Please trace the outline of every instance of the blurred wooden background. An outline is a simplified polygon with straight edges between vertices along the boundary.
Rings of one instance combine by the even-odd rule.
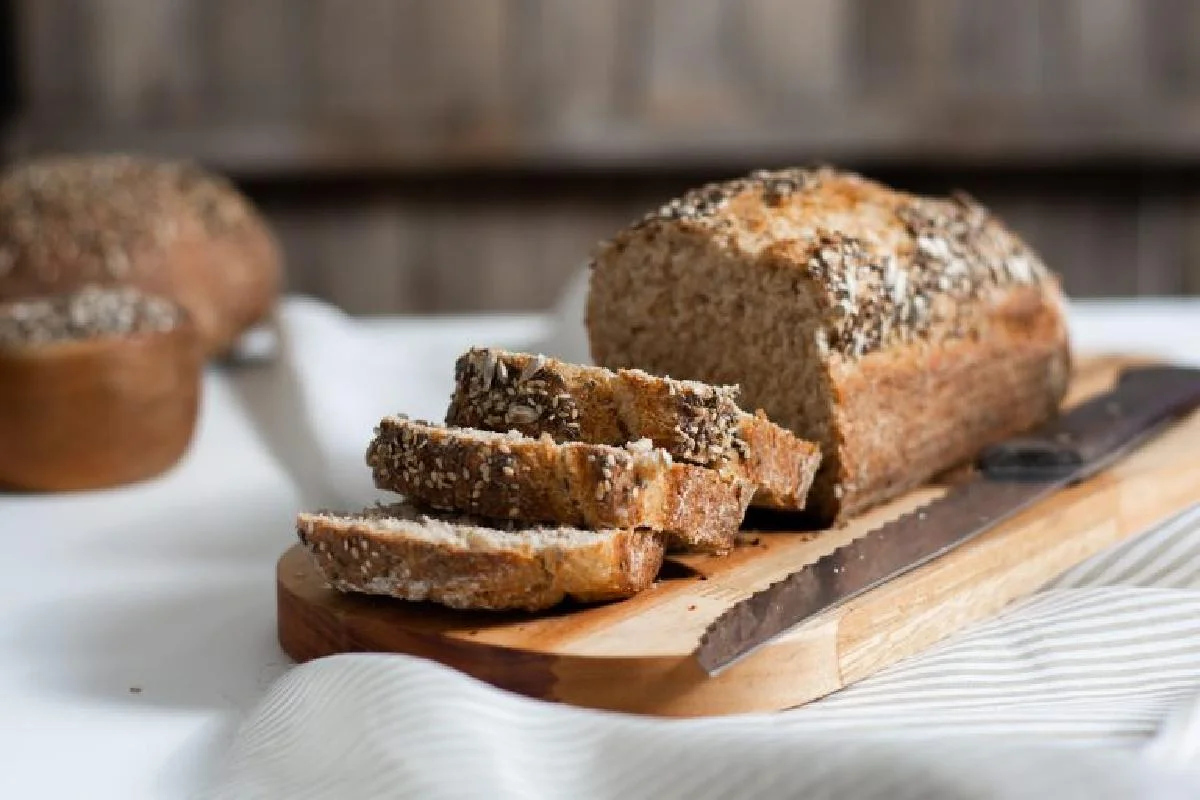
[[[549,305],[596,241],[688,185],[758,167],[822,160],[845,165],[920,192],[963,187],[991,205],[1034,243],[1076,296],[1200,293],[1200,0],[5,0],[9,59],[7,158],[48,151],[121,149],[194,157],[235,177],[264,206],[286,245],[291,289],[317,294],[359,313],[533,309]]]

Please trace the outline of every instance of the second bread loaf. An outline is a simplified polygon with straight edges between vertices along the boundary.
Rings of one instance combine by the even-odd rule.
[[[135,288],[175,301],[189,313],[207,356],[224,355],[246,329],[266,319],[274,308],[283,279],[283,258],[278,240],[255,205],[225,177],[190,163],[131,155],[95,154],[54,156],[17,163],[0,177],[0,301],[74,292],[88,285]]]

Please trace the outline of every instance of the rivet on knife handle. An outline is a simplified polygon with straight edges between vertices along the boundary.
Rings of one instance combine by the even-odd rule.
[[[842,603],[915,568],[971,540],[1057,490],[1094,474],[1170,421],[1200,406],[1200,370],[1168,367],[1127,369],[1112,389],[1064,413],[1037,430],[986,449],[979,459],[980,473],[929,504],[873,530],[730,607],[709,625],[692,655],[703,670],[713,676],[803,620]]]

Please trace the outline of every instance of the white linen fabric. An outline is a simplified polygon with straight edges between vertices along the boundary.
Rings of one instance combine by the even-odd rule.
[[[664,720],[597,712],[534,701],[495,689],[438,664],[404,656],[348,655],[314,661],[289,671],[244,720],[209,798],[502,797],[538,798],[715,797],[984,798],[1200,798],[1200,511],[1198,506],[1085,563],[991,621],[973,626],[924,653],[815,704],[779,713],[696,720]],[[473,341],[469,324],[446,325],[447,334],[394,350],[366,324],[351,322],[323,304],[297,300],[286,306],[281,321],[283,360],[246,380],[247,407],[269,410],[261,424],[272,447],[291,470],[307,506],[357,506],[378,499],[362,458],[374,421],[390,411],[440,419],[449,396],[453,358]],[[577,281],[550,327],[515,327],[488,343],[586,360],[580,326],[581,282]],[[1083,350],[1149,352],[1178,361],[1194,359],[1188,340],[1138,341],[1135,326],[1114,332],[1076,303],[1072,325]]]
[[[386,797],[655,798],[793,797],[816,798],[1200,798],[1200,508],[1193,508],[1147,534],[1077,568],[1043,591],[990,622],[973,627],[921,655],[807,707],[782,712],[696,720],[663,720],[591,711],[531,700],[495,689],[445,667],[405,656],[353,655],[324,658],[296,668],[276,684],[242,727],[213,799]]]
[[[248,412],[282,465],[291,473],[307,507],[361,507],[379,499],[364,458],[375,424],[385,415],[400,412],[416,418],[442,421],[452,392],[454,359],[473,344],[523,347],[546,337],[547,326],[537,319],[448,318],[434,322],[425,319],[408,325],[392,320],[353,320],[334,307],[311,298],[295,297],[281,309],[278,320],[278,359],[237,373],[234,383]]]

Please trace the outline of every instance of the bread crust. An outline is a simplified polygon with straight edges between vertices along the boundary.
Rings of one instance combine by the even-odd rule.
[[[703,381],[739,383],[747,404],[764,409],[771,419],[820,445],[823,459],[808,502],[822,522],[834,523],[894,496],[967,459],[985,444],[1041,422],[1055,413],[1066,391],[1070,354],[1063,299],[1055,277],[1023,242],[970,197],[926,198],[899,192],[852,173],[825,168],[755,173],[747,178],[700,188],[652,213],[599,248],[593,264],[586,322],[594,361],[611,368],[631,366]]]
[[[492,518],[550,522],[586,528],[644,528],[665,532],[674,548],[723,553],[731,548],[753,491],[751,484],[715,470],[674,462],[667,453],[646,443],[621,448],[583,443],[555,443],[548,435],[537,440],[517,433],[505,434],[443,426],[398,416],[381,419],[365,456],[377,488],[402,494],[408,499],[438,509],[464,512]]]
[[[17,164],[0,179],[0,301],[72,292],[85,286],[130,286],[174,300],[189,311],[208,357],[226,353],[245,330],[266,318],[273,309],[282,283],[283,269],[280,245],[259,213],[233,185],[221,177],[188,164],[117,155],[46,158]]]
[[[662,564],[664,548],[661,536],[648,530],[626,529],[583,531],[530,525],[497,523],[461,516],[424,512],[404,503],[365,510],[357,515],[302,513],[296,519],[297,533],[321,575],[338,591],[384,595],[410,601],[430,601],[458,609],[521,609],[535,612],[555,606],[567,598],[589,603],[627,598],[651,586]],[[451,528],[451,535],[429,536],[430,526]],[[388,526],[380,525],[380,517],[390,520]]]
[[[0,486],[33,491],[77,491],[113,487],[154,477],[176,464],[189,447],[197,421],[202,375],[202,355],[196,331],[186,321],[171,330],[19,347],[0,347]]]
[[[475,347],[456,359],[456,385],[445,420],[450,425],[502,432],[513,429],[533,438],[546,434],[559,442],[576,441],[617,446],[646,437],[677,460],[730,472],[756,486],[752,504],[787,510],[802,510],[820,459],[819,448],[772,423],[763,413],[747,414],[738,405],[739,386],[717,386],[656,376],[634,369],[610,370],[600,367],[573,364],[539,355]]]
[[[1056,413],[1069,375],[1069,362],[1058,341],[1053,319],[1040,311],[1029,316],[1017,313],[985,339],[944,343],[936,347],[906,347],[885,357],[869,357],[854,369],[840,368],[832,376],[838,395],[836,428],[842,435],[840,473],[828,484],[842,489],[840,498],[831,490],[813,494],[814,507],[826,518],[845,518],[921,484],[925,478],[971,459],[981,447],[1035,426]],[[1033,292],[1017,292],[1006,305],[1010,310],[1027,299],[1037,300]],[[919,404],[910,401],[915,395],[923,398]],[[997,311],[997,320],[1003,319],[1003,307]]]

